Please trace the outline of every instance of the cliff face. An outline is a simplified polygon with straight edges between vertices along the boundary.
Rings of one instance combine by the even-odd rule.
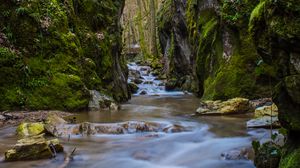
[[[280,168],[293,168],[300,167],[300,143],[299,139],[300,127],[300,1],[294,0],[285,1],[281,0],[277,1],[266,0],[260,2],[252,13],[250,23],[250,30],[252,33],[258,52],[266,63],[271,64],[276,67],[277,71],[276,76],[280,77],[280,81],[277,85],[274,92],[273,99],[280,109],[279,118],[282,125],[288,130],[289,130],[287,143],[283,152],[284,156],[280,164]]]
[[[124,101],[128,99],[126,66],[125,61],[121,56],[121,28],[119,24],[119,20],[124,6],[124,1],[115,1],[111,0],[105,1],[69,0],[23,0],[19,1],[9,0],[5,0],[0,5],[0,67],[1,71],[0,84],[0,110],[4,110],[16,108],[25,109],[52,109],[75,110],[87,107],[90,96],[88,90],[98,90],[112,96],[118,101]]]
[[[173,84],[184,89],[189,89],[208,99],[225,99],[239,96],[252,98],[270,96],[273,92],[273,99],[279,108],[279,117],[281,124],[289,131],[288,140],[283,150],[283,157],[280,164],[280,168],[292,168],[300,167],[300,145],[299,141],[300,123],[300,1],[296,0],[257,0],[253,1],[223,0],[165,0],[159,16],[159,32],[161,45],[166,62],[165,70]],[[189,75],[191,80],[186,80]],[[185,85],[186,81],[191,85]]]
[[[185,1],[177,0],[174,1],[166,0],[163,8],[161,9],[159,17],[159,31],[161,46],[166,61],[165,70],[168,75],[169,79],[173,84],[186,90],[190,90],[207,99],[226,99],[241,96],[251,98],[255,98],[270,95],[269,78],[273,81],[277,80],[272,67],[262,62],[262,58],[257,52],[254,44],[248,31],[248,25],[251,12],[259,1],[244,2],[240,1],[195,0],[189,0]]]

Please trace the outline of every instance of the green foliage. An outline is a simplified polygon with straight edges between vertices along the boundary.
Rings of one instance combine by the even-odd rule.
[[[253,30],[256,23],[257,24],[258,24],[264,16],[263,13],[264,15],[265,6],[265,2],[266,1],[262,0],[254,9],[251,14],[249,22],[249,31],[251,32],[255,31]]]
[[[226,24],[230,25],[241,26],[245,24],[243,23],[247,23],[251,12],[255,4],[259,2],[259,0],[224,0],[222,1],[223,5],[221,9],[221,14],[223,21],[225,21]]]
[[[252,147],[256,153],[258,151],[261,145],[259,141],[252,141]]]

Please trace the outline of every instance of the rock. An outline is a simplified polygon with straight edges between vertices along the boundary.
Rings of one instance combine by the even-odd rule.
[[[296,132],[300,132],[300,115],[299,111],[300,107],[300,75],[292,75],[294,76],[289,76],[284,79],[281,83],[277,85],[275,92],[274,101],[278,107],[280,112],[279,113],[279,119],[283,127],[291,131]]]
[[[226,101],[209,101],[201,102],[201,104],[199,108],[197,109],[196,114],[201,115],[220,115],[237,114],[244,113],[253,112],[254,110],[251,105],[248,99],[240,98],[233,98],[235,99],[230,99]]]
[[[147,91],[144,90],[140,92],[140,95],[147,95]]]
[[[56,115],[52,114],[53,115],[49,115],[46,120],[44,126],[47,132],[56,137],[58,137],[63,136],[65,131],[63,131],[67,123],[64,119],[61,118]]]
[[[250,103],[252,104],[253,108],[256,108],[254,109],[264,106],[269,106],[273,104],[272,99],[273,98],[260,98],[262,99],[251,100]]]
[[[129,72],[129,77],[136,79],[140,79],[141,77],[141,75],[139,71],[138,70],[134,70],[130,69]]]
[[[130,89],[131,93],[137,93],[137,92],[139,88],[135,83],[129,83],[128,85]]]
[[[144,81],[143,85],[144,84],[148,84],[152,85],[153,83],[153,81]]]
[[[140,132],[160,132],[171,133],[187,131],[191,130],[191,128],[189,127],[185,127],[181,125],[177,124],[167,124],[155,122],[130,121],[126,122],[118,123],[112,123],[102,124],[85,122],[80,124],[70,125],[72,124],[66,124],[59,127],[55,130],[55,135],[57,135],[60,137],[67,137],[71,135],[85,135],[87,136],[99,134],[130,134]]]
[[[92,97],[92,98],[89,103],[89,109],[92,110],[109,109],[109,108],[112,103],[114,103],[114,100],[112,98],[102,94],[99,92],[95,90],[90,90],[90,94]]]
[[[45,133],[46,129],[45,131],[44,124],[40,122],[38,123],[22,123],[18,126],[16,130],[18,137],[22,137],[21,138],[33,136],[39,135],[43,133]]]
[[[168,91],[176,90],[177,88],[177,80],[175,79],[171,79],[173,80],[168,80],[165,84],[165,90]]]
[[[154,76],[159,76],[161,74],[161,70],[160,69],[157,69],[153,70],[151,74]]]
[[[277,106],[274,103],[270,106],[265,106],[259,107],[255,109],[255,117],[270,116],[278,116],[278,110]]]
[[[7,118],[2,115],[0,115],[0,121],[7,120],[5,119]]]
[[[132,81],[136,84],[140,84],[143,83],[143,80],[138,78],[136,78]]]
[[[247,127],[250,128],[271,128],[271,125],[273,129],[278,128],[282,127],[281,126],[280,123],[278,119],[278,117],[264,116],[259,118],[253,119],[247,122]]]
[[[256,167],[257,168],[278,168],[280,159],[281,157],[281,151],[279,146],[274,143],[270,142],[267,142],[260,146],[255,148],[255,156],[254,163]]]
[[[63,152],[63,146],[60,144],[58,139],[51,139],[49,140],[45,139],[43,134],[41,135],[35,136],[19,140],[15,146],[11,149],[5,152],[5,161],[19,161],[28,160],[47,159],[53,157],[57,154],[55,153]]]
[[[224,160],[249,160],[249,153],[251,153],[249,149],[243,148],[245,149],[237,150],[232,150],[228,152],[225,152],[221,154],[221,159]]]
[[[121,108],[120,105],[119,105],[115,103],[111,103],[109,107],[110,110],[113,111],[117,111]]]
[[[169,126],[163,129],[164,132],[169,133],[174,133],[186,131],[189,129],[187,128],[182,126],[182,125],[175,124],[171,126]]]

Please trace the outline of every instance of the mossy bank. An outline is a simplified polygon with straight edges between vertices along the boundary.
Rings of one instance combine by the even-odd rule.
[[[0,110],[25,109],[40,109],[78,110],[87,108],[90,97],[89,90],[97,90],[111,96],[118,101],[124,101],[128,100],[129,96],[126,83],[127,79],[127,71],[125,61],[121,55],[121,36],[122,32],[119,20],[125,3],[123,0],[117,1],[109,0],[105,1],[73,0],[5,0],[0,5],[0,67],[1,71],[0,82]]]

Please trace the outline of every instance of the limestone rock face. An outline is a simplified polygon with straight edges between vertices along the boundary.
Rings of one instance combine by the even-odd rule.
[[[63,151],[63,147],[60,144],[58,139],[52,139],[49,140],[45,138],[44,139],[44,135],[37,135],[39,136],[35,136],[19,140],[15,146],[11,149],[5,152],[5,161],[17,161],[28,160],[47,159],[53,157],[58,153]]]
[[[249,100],[248,99],[240,98],[233,98],[235,99],[230,99],[226,101],[208,101],[202,102],[200,107],[197,110],[196,114],[199,115],[220,115],[239,114],[244,113],[253,112],[254,110],[251,105]]]
[[[248,30],[249,19],[251,12],[259,1],[246,1],[204,0],[165,0],[158,14],[158,33],[163,56],[164,66],[163,70],[166,75],[169,82],[170,89],[179,89],[191,91],[198,95],[210,100],[224,100],[236,97],[245,97],[251,99],[270,96],[270,88],[265,80],[272,75],[273,69],[269,66],[265,64],[256,65],[260,58],[261,59],[254,44],[251,40],[251,35]]]

